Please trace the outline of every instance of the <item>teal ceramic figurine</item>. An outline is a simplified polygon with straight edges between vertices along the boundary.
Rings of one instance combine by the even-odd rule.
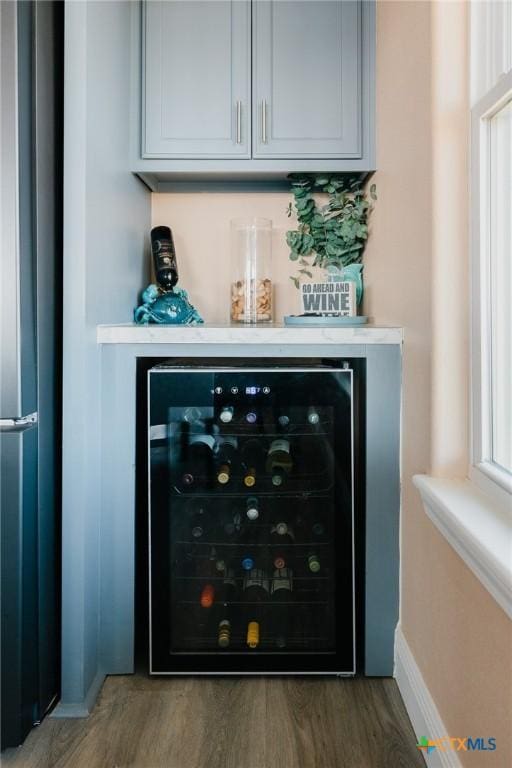
[[[198,312],[190,302],[186,291],[176,286],[166,292],[156,285],[150,284],[143,293],[141,305],[135,309],[134,316],[135,323],[145,325],[151,323],[193,325],[200,324],[204,322]]]

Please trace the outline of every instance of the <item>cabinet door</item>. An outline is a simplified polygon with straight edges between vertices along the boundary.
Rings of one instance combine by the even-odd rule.
[[[361,0],[255,0],[253,6],[253,158],[360,158],[362,149],[361,120],[362,37],[361,30]]]
[[[251,30],[250,3],[245,0],[163,0],[148,0],[143,7],[144,48],[142,157],[198,158],[233,157],[250,157],[251,146],[250,127],[250,72]]]

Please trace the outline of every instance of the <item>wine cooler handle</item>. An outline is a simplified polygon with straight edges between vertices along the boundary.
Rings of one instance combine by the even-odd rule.
[[[265,144],[267,143],[267,106],[266,99],[262,99],[262,107],[261,111],[262,121],[261,131],[262,139],[262,143]]]
[[[236,105],[236,143],[241,145],[242,141],[242,104],[240,100],[237,100]]]

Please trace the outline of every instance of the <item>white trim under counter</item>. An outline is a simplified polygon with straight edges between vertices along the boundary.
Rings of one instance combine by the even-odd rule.
[[[420,493],[426,514],[505,612],[512,619],[512,500],[508,506],[500,503],[485,493],[469,480],[457,480],[437,478],[424,475],[415,475],[413,480]]]
[[[358,344],[362,345],[375,344],[403,344],[403,329],[398,327],[385,327],[372,325],[327,327],[315,326],[306,327],[286,326],[278,324],[253,326],[217,325],[202,324],[193,326],[173,325],[137,325],[133,323],[126,324],[102,325],[97,326],[97,343],[102,344],[188,344],[192,343],[231,344],[277,344],[281,345],[330,344]]]

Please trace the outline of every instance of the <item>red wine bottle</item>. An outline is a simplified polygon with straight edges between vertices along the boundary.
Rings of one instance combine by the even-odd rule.
[[[151,239],[154,268],[156,280],[160,287],[166,291],[171,290],[178,281],[178,273],[176,256],[172,233],[170,228],[166,226],[157,226],[151,230]]]

